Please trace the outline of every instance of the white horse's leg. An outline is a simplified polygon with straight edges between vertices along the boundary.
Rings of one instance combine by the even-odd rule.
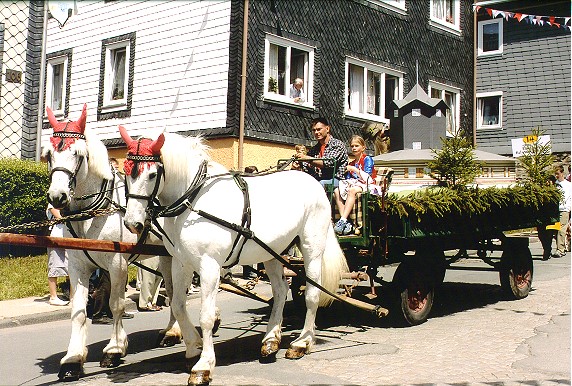
[[[103,356],[100,362],[100,367],[116,367],[119,363],[119,359],[125,356],[127,351],[128,343],[127,335],[123,327],[122,318],[125,308],[125,287],[127,279],[127,262],[122,258],[119,264],[115,260],[108,268],[111,281],[111,290],[110,294],[109,305],[113,315],[113,323],[111,337],[109,342],[103,350]]]
[[[310,352],[315,341],[315,320],[320,298],[320,289],[306,282],[305,297],[305,301],[307,310],[304,325],[299,337],[292,342],[285,355],[289,359],[298,359]],[[304,257],[305,272],[307,277],[318,283],[321,283],[321,268],[324,243],[316,237],[312,241],[312,245],[301,243],[300,248]]]
[[[94,267],[77,266],[82,263],[77,260],[84,257],[82,256],[73,255],[75,251],[68,251],[69,265],[68,271],[70,278],[70,283],[72,296],[71,303],[72,307],[71,314],[71,322],[72,326],[70,339],[66,355],[60,361],[60,370],[58,376],[60,380],[77,380],[83,372],[83,364],[86,359],[88,350],[86,344],[87,339],[86,312],[86,307],[88,294],[89,276]]]
[[[286,279],[284,275],[284,270],[282,265],[277,259],[272,259],[264,263],[266,271],[272,286],[273,302],[271,314],[268,322],[266,334],[262,341],[261,354],[262,358],[274,358],[279,348],[282,335],[282,331],[283,311],[287,296],[288,286]]]
[[[186,354],[187,364],[193,358],[201,354],[202,340],[200,335],[191,321],[186,304],[186,291],[192,279],[192,269],[184,269],[179,260],[172,258],[173,297],[171,303],[171,310],[179,325],[182,331],[183,339],[186,346]]]
[[[215,260],[208,257],[202,256],[200,264],[201,296],[201,304],[200,323],[202,331],[203,341],[203,349],[199,361],[193,366],[188,382],[189,385],[201,385],[209,383],[212,379],[212,376],[216,361],[213,338],[213,328],[217,319],[216,310],[216,297],[218,290],[220,279],[220,266]]]
[[[159,260],[159,266],[158,270],[162,273],[166,291],[169,298],[170,304],[169,310],[170,312],[170,318],[167,326],[159,332],[158,341],[158,346],[163,347],[169,347],[182,342],[182,335],[180,327],[176,320],[173,311],[173,305],[174,299],[173,294],[172,263],[172,258],[168,256],[161,256]],[[184,299],[181,295],[176,300]]]

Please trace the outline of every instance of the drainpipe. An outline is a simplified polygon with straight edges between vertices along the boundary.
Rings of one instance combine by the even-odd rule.
[[[477,127],[476,128],[477,116],[476,100],[477,80],[476,81],[477,74],[477,46],[478,42],[477,41],[478,28],[477,21],[477,14],[476,10],[473,10],[473,65],[473,107],[472,122],[473,142],[473,146],[476,147],[477,143],[476,133]]]
[[[40,161],[41,145],[41,139],[43,120],[44,90],[46,59],[47,31],[48,21],[48,3],[43,1],[43,31],[41,56],[39,84],[38,88],[39,92],[38,99],[37,130],[36,139],[36,153],[35,158],[36,162]]]
[[[249,0],[245,0],[244,3],[243,24],[242,55],[241,85],[240,106],[239,131],[238,160],[238,170],[243,170],[243,159],[244,137],[245,104],[246,84],[247,47],[248,29]]]

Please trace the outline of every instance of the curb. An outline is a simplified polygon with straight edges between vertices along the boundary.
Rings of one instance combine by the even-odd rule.
[[[47,312],[35,313],[2,319],[0,321],[0,329],[16,327],[37,324],[56,321],[70,319],[71,311],[71,307],[68,306],[61,309]],[[137,311],[137,304],[130,297],[126,296],[125,301],[125,310],[130,312]]]

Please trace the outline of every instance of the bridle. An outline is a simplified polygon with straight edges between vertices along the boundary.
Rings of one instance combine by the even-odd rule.
[[[76,165],[74,172],[65,167],[58,166],[58,167],[51,168],[51,160],[48,160],[50,167],[50,180],[54,172],[59,171],[65,173],[69,178],[68,187],[70,191],[70,196],[73,197],[74,193],[74,189],[76,185],[77,181],[77,175],[82,165],[84,160],[88,156],[80,155]],[[82,139],[85,140],[86,138],[83,134],[79,133],[70,132],[66,132],[64,127],[64,132],[54,132],[52,136],[62,138],[62,142],[66,138]],[[66,126],[67,129],[67,123]]]

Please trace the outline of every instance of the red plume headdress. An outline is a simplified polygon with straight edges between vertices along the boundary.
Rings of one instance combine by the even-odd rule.
[[[119,128],[120,133],[127,146],[128,154],[124,163],[124,172],[128,175],[137,176],[143,169],[145,165],[148,165],[153,162],[161,162],[161,149],[164,143],[165,138],[163,133],[154,141],[147,138],[140,138],[137,140],[133,140],[129,135],[124,127],[120,125]]]
[[[70,147],[77,139],[81,139],[85,140],[85,134],[84,136],[86,121],[87,111],[87,106],[85,103],[80,117],[77,121],[59,122],[56,118],[52,110],[47,106],[46,109],[49,122],[53,129],[53,135],[50,140],[54,148],[60,151],[62,151]]]

